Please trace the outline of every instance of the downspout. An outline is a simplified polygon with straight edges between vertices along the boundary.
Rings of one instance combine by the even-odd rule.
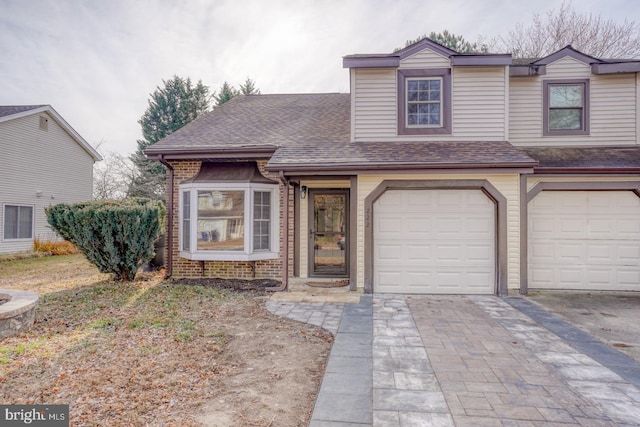
[[[169,188],[170,190],[167,195],[167,262],[165,278],[170,278],[172,275],[172,270],[173,258],[172,254],[173,250],[173,210],[174,176],[174,168],[164,159],[164,155],[160,154],[159,161],[166,167],[169,172]]]
[[[287,181],[284,175],[284,171],[279,171],[279,178],[283,186],[283,228],[283,250],[282,273],[282,282],[280,286],[267,288],[268,291],[277,292],[286,291],[288,284],[289,252],[289,193],[290,189],[288,179]]]

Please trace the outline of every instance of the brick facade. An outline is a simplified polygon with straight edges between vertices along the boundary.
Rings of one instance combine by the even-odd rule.
[[[228,278],[251,279],[255,278],[282,279],[282,272],[283,236],[284,213],[282,206],[284,184],[280,183],[280,234],[279,238],[280,244],[279,258],[270,260],[250,261],[193,261],[181,257],[179,249],[179,235],[180,231],[179,216],[179,187],[182,182],[195,176],[200,169],[201,161],[169,161],[174,170],[174,187],[169,189],[170,183],[167,179],[167,190],[173,192],[173,204],[170,208],[173,216],[173,240],[168,250],[172,251],[172,276],[178,278],[196,278],[205,277]],[[289,211],[289,277],[293,274],[293,237],[294,233],[293,208],[293,191],[291,191],[288,205]],[[278,175],[264,171],[266,160],[258,161],[258,166],[263,175],[275,181],[279,181]]]

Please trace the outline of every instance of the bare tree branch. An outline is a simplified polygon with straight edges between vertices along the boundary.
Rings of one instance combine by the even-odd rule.
[[[569,45],[582,52],[597,58],[612,59],[628,59],[640,57],[640,25],[634,21],[625,21],[621,23],[597,15],[577,12],[572,8],[571,2],[563,2],[558,10],[552,9],[546,12],[545,16],[534,15],[532,21],[528,26],[518,23],[509,31],[507,36],[499,38],[498,45],[500,50],[510,52],[516,57],[525,58],[539,58],[548,55]]]

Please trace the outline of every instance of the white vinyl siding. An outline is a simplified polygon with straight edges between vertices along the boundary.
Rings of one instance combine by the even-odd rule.
[[[45,207],[63,202],[70,203],[92,199],[93,159],[48,113],[44,112],[18,118],[0,123],[0,145],[2,152],[0,159],[0,205],[28,205],[34,208],[33,237],[42,239],[55,240],[57,236],[48,225],[44,211]],[[33,246],[32,239],[20,240],[4,240],[2,210],[0,210],[0,253],[7,253],[32,250]],[[45,117],[48,123],[46,131],[40,128],[40,117]]]
[[[356,141],[405,141],[409,140],[440,141],[456,140],[461,141],[492,140],[506,140],[505,116],[506,94],[505,79],[506,67],[454,67],[452,73],[452,135],[398,135],[397,110],[397,74],[395,69],[356,69],[353,99],[354,105],[354,136]],[[403,61],[401,69],[408,69],[407,63]]]
[[[512,144],[524,146],[595,145],[624,145],[637,143],[636,79],[634,74],[592,75],[590,66],[572,58],[566,57],[546,66],[546,75],[535,77],[515,77],[510,79],[509,120],[509,139]],[[589,135],[542,136],[543,130],[543,80],[557,80],[560,79],[590,79],[590,101],[589,110],[590,118]]]
[[[449,59],[428,49],[425,49],[410,56],[402,60],[400,64],[400,68],[424,68],[422,69],[431,68],[446,68],[450,66],[450,62]]]
[[[447,174],[388,174],[380,175],[368,174],[358,176],[357,225],[358,246],[357,260],[358,288],[364,288],[364,227],[365,221],[364,200],[382,181],[395,179],[410,180],[439,180],[472,179],[487,179],[507,200],[507,276],[508,289],[518,289],[520,285],[520,191],[519,175],[515,174],[494,175],[478,174],[453,175]]]
[[[541,191],[528,205],[528,288],[533,289],[571,289],[640,291],[640,198],[632,191]]]

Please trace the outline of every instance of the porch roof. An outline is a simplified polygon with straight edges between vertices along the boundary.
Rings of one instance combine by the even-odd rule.
[[[605,173],[640,173],[640,146],[619,146],[617,147],[531,147],[521,148],[524,152],[539,163],[535,169],[537,173],[576,172]]]
[[[484,169],[507,168],[531,168],[537,165],[536,161],[506,141],[471,141],[467,142],[368,142],[305,144],[294,147],[290,146],[278,148],[267,165],[267,169],[272,170],[296,171],[333,170],[365,170],[432,169],[457,169],[480,168]]]

